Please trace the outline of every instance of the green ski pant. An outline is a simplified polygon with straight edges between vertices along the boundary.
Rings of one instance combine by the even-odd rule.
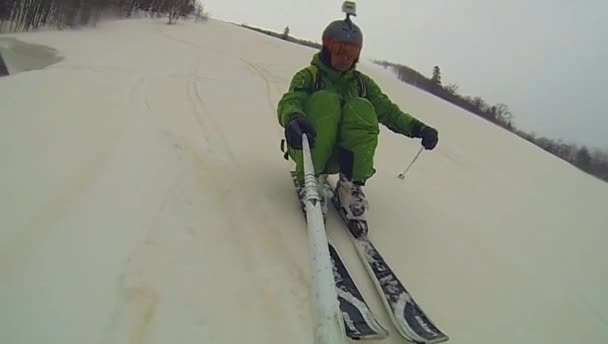
[[[373,106],[367,99],[359,97],[351,99],[344,104],[341,103],[341,97],[330,91],[322,90],[316,92],[309,97],[304,105],[306,115],[317,132],[311,154],[316,176],[325,173],[329,174],[344,173],[354,181],[364,182],[375,173],[373,161],[378,141],[379,129],[378,119]],[[303,185],[304,179],[303,151],[289,147],[288,151],[291,158],[296,164],[296,172],[298,184]]]

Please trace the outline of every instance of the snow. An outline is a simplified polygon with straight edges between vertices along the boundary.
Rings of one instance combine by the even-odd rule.
[[[288,171],[293,165],[283,159],[278,145],[283,133],[276,120],[276,105],[294,72],[309,63],[313,50],[215,20],[200,24],[184,22],[169,27],[164,20],[135,19],[106,22],[91,30],[25,33],[0,36],[54,49],[61,60],[44,68],[0,78],[0,343],[311,343],[310,270],[305,226]],[[382,129],[376,161],[377,173],[366,186],[370,209],[370,237],[421,307],[453,343],[537,343],[608,342],[608,277],[606,262],[608,185],[514,136],[450,104],[400,82],[391,73],[364,61],[360,69],[372,75],[395,102],[441,131],[438,149],[422,154],[403,181],[397,178],[418,150],[419,142]],[[402,343],[336,213],[332,209],[327,234],[338,249],[372,309],[392,335],[382,343]],[[26,56],[6,60],[15,69]]]

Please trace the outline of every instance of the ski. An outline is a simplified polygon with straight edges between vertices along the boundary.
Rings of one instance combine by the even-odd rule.
[[[375,339],[382,339],[388,337],[388,331],[382,327],[375,317],[347,269],[346,266],[332,243],[328,242],[328,247],[333,267],[333,272],[339,304],[343,319],[347,336],[352,339],[358,340]],[[292,180],[297,191],[295,172],[291,171]],[[302,209],[305,217],[305,209]]]
[[[391,318],[400,335],[406,339],[418,343],[439,343],[449,340],[449,337],[436,327],[419,306],[397,277],[368,237],[368,222],[362,221],[348,220],[344,211],[341,207],[335,191],[331,201],[347,227],[355,247],[378,291],[381,296]]]
[[[335,248],[330,242],[329,244],[330,255],[334,268],[333,270],[340,307],[342,314],[347,336],[353,339],[382,339],[388,337],[388,331],[382,327],[373,314],[359,290]]]

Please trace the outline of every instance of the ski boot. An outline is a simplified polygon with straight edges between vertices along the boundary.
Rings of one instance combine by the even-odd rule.
[[[359,183],[349,180],[345,175],[341,174],[337,183],[335,192],[332,199],[349,228],[354,236],[358,237],[362,235],[367,235],[368,226],[367,225],[367,215],[368,203],[362,189],[363,185]]]

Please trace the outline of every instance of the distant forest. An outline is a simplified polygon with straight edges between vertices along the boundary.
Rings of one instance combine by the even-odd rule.
[[[109,17],[115,18],[128,17],[140,12],[156,17],[167,16],[169,23],[174,23],[178,18],[192,15],[198,19],[206,19],[203,5],[193,0],[1,0],[0,5],[0,32],[15,32],[37,30],[44,27],[56,29],[75,28],[83,26],[94,25],[101,19]]]
[[[458,93],[458,86],[454,84],[442,85],[440,66],[434,66],[431,77],[426,77],[421,73],[407,66],[385,61],[375,60],[374,63],[389,69],[395,73],[399,80],[423,90],[466,110],[471,113],[495,124],[534,144],[544,150],[568,162],[581,170],[598,178],[608,182],[608,149],[592,148],[558,139],[539,137],[535,134],[516,128],[513,122],[514,116],[506,104],[501,103],[492,105],[487,103],[482,97],[463,96]],[[289,36],[289,27],[285,28],[283,34],[249,26],[241,25],[247,28],[281,39],[294,43],[316,48],[322,47],[319,43],[299,39]]]

